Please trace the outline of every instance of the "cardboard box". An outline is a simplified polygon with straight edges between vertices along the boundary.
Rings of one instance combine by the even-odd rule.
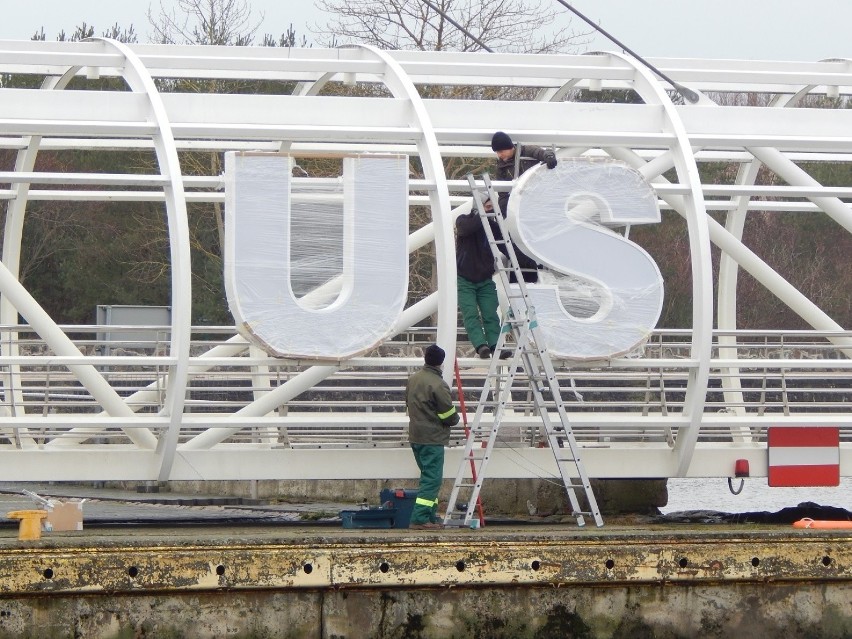
[[[82,506],[85,500],[72,500],[67,502],[51,499],[46,507],[48,514],[43,523],[44,530],[49,532],[76,531],[83,530],[83,517]]]

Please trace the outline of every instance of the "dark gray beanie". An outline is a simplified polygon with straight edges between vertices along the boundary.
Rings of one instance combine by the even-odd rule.
[[[444,362],[445,356],[445,351],[437,345],[433,344],[425,349],[424,354],[424,360],[427,365],[434,366],[439,366]]]
[[[515,146],[509,135],[501,131],[497,131],[492,138],[491,147],[494,152],[511,149]]]

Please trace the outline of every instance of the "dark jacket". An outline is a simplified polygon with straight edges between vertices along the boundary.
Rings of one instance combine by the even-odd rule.
[[[515,155],[520,158],[517,175],[515,175],[516,160],[515,156],[505,161],[498,160],[494,180],[507,181],[512,181],[534,166],[542,162],[546,162],[548,158],[553,157],[553,151],[534,145],[515,145]],[[502,192],[497,196],[501,212],[506,215],[510,192]]]
[[[495,271],[494,258],[488,245],[487,237],[478,213],[475,209],[470,214],[460,215],[456,220],[456,258],[457,274],[467,280],[476,283],[490,279]],[[490,222],[492,232],[496,238],[501,238],[499,228],[495,222]]]
[[[453,404],[449,387],[443,379],[439,368],[426,365],[410,377],[406,389],[406,402],[409,419],[409,439],[412,444],[448,445],[450,436],[450,427],[458,423],[460,418]]]
[[[495,179],[502,181],[512,181],[534,166],[541,162],[545,162],[554,156],[553,151],[534,145],[515,145],[515,156],[507,160],[497,160]],[[524,270],[524,282],[538,282],[537,269],[541,267],[531,258],[514,246],[519,266]],[[510,192],[499,192],[498,201],[501,213],[506,216]],[[516,158],[520,158],[517,164],[518,171],[516,176]],[[507,254],[506,250],[501,246],[502,251]],[[510,280],[515,281],[513,273]]]

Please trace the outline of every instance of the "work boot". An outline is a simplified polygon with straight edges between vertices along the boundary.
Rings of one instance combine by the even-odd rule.
[[[476,351],[479,358],[484,359],[488,359],[492,356],[492,351],[488,345],[482,344],[484,345],[479,346]]]

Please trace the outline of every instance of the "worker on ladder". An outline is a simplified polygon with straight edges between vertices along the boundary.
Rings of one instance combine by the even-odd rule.
[[[469,213],[461,215],[456,219],[456,254],[458,303],[466,333],[477,355],[484,360],[492,356],[501,328],[498,310],[498,295],[493,278],[495,266],[482,221],[475,209]],[[534,145],[515,145],[508,134],[499,130],[493,135],[491,145],[498,159],[496,173],[497,179],[511,181],[542,161],[551,169],[556,168],[557,162],[554,152]],[[516,248],[517,257],[526,283],[537,282],[539,265],[531,258]],[[500,209],[505,216],[510,192],[501,192],[498,198]],[[490,223],[492,233],[498,240],[502,240],[502,234],[493,219]],[[489,212],[494,209],[488,199],[484,205]],[[508,357],[510,352],[504,351],[500,357]],[[514,282],[516,276],[512,273],[509,280]]]
[[[477,355],[482,359],[490,358],[498,340],[501,328],[498,310],[498,296],[493,276],[495,272],[494,258],[490,249],[487,236],[478,212],[474,209],[470,213],[459,215],[456,220],[456,255],[458,304],[467,335]],[[491,221],[492,233],[496,234],[500,232],[495,222]]]
[[[541,162],[545,164],[550,169],[554,169],[557,165],[557,161],[554,151],[534,145],[527,145],[515,144],[509,135],[502,131],[497,131],[492,137],[491,147],[497,156],[497,165],[495,175],[495,180],[508,181],[514,181],[529,169]],[[528,283],[534,283],[538,281],[538,271],[539,265],[531,258],[522,252],[516,246],[515,251],[517,255],[519,265],[522,270],[524,281]],[[501,191],[498,196],[499,207],[504,216],[506,215],[510,193],[506,191]],[[493,210],[493,206],[489,200],[484,203],[487,211]],[[515,274],[512,274],[512,282]]]

